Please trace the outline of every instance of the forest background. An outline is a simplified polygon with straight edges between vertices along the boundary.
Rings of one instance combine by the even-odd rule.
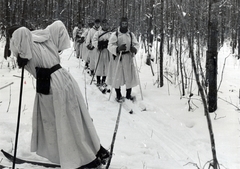
[[[1,0],[0,5],[0,24],[3,36],[6,26],[14,24],[19,24],[27,27],[31,29],[45,28],[50,23],[55,20],[60,19],[65,23],[70,34],[79,21],[85,25],[97,18],[101,19],[105,18],[109,20],[110,25],[114,28],[118,26],[120,16],[126,16],[129,18],[130,30],[139,35],[153,32],[155,39],[160,33],[165,33],[165,40],[168,45],[169,54],[173,48],[173,44],[174,38],[176,38],[187,33],[191,35],[192,38],[197,39],[201,42],[202,46],[207,43],[208,35],[208,25],[211,12],[211,5],[215,4],[218,12],[218,19],[219,42],[221,46],[226,39],[231,40],[233,49],[234,51],[237,46],[239,38],[240,16],[240,2],[237,0],[33,0]],[[183,21],[179,13],[179,9],[180,7],[185,20],[184,25],[190,29],[188,33],[182,26]]]

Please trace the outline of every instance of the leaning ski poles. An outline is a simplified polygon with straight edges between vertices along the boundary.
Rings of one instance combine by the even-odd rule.
[[[98,66],[101,54],[102,50],[101,50],[99,54],[96,66],[91,80],[90,85],[91,85],[94,79]]]
[[[108,161],[105,169],[108,169],[110,165],[112,157],[114,145],[115,141],[118,128],[120,120],[121,111],[122,105],[122,103],[120,103],[119,110],[117,118],[115,127],[113,136],[111,144],[110,153],[110,157]]]
[[[147,50],[148,55],[146,60],[146,64],[149,66],[150,66],[153,77],[155,75],[153,69],[151,61],[151,55],[149,49],[150,51],[149,46],[149,44]],[[144,44],[145,46],[145,42],[144,40]]]
[[[119,65],[122,55],[122,51],[121,50],[118,60],[117,65],[115,70],[114,79],[113,83],[115,83],[117,74],[117,72]],[[110,100],[112,92],[113,86],[112,84],[111,87],[111,91],[110,89],[109,99],[107,100]]]
[[[152,63],[150,63],[151,70],[153,77],[155,75],[153,69]],[[150,60],[150,62],[151,62],[151,61]]]
[[[19,103],[18,113],[17,126],[16,130],[15,143],[14,153],[13,162],[12,169],[15,169],[16,158],[17,150],[18,141],[19,129],[20,123],[21,107],[22,97],[23,87],[24,71],[24,65],[22,68],[22,72],[21,81],[20,88]]]
[[[133,56],[134,58],[134,60],[135,68],[138,80],[140,90],[142,101],[143,99],[142,89],[141,86],[140,79],[138,70],[136,58],[137,57]],[[131,54],[133,55],[135,54]]]

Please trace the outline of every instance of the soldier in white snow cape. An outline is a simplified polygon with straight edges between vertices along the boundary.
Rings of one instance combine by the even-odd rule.
[[[67,31],[64,25],[61,21],[56,21],[43,30],[31,31],[25,27],[12,27],[7,30],[7,36],[9,40],[7,42],[5,52],[8,57],[9,46],[14,56],[16,56],[19,67],[24,65],[26,70],[32,74],[37,80],[37,91],[34,105],[32,127],[32,132],[31,151],[35,152],[39,155],[46,158],[55,163],[60,164],[62,169],[93,168],[99,166],[102,160],[110,154],[102,147],[91,118],[85,104],[83,97],[76,81],[65,69],[60,66],[60,58],[58,52],[70,47],[70,39]],[[44,79],[46,76],[50,76],[50,80]]]
[[[73,44],[74,50],[76,53],[76,57],[82,59],[82,54],[81,56],[82,50],[82,48],[84,40],[85,39],[81,38],[81,36],[84,30],[83,27],[84,25],[82,23],[78,23],[78,26],[74,27],[72,35],[73,39]]]
[[[128,19],[124,17],[120,19],[120,25],[117,31],[112,33],[109,39],[108,45],[108,49],[113,56],[110,61],[108,74],[107,77],[106,83],[114,88],[115,88],[116,94],[116,101],[119,102],[123,102],[124,98],[122,97],[121,90],[121,86],[126,85],[126,98],[132,100],[133,100],[133,96],[131,95],[132,87],[134,87],[138,85],[138,83],[135,65],[134,66],[133,58],[137,52],[139,48],[139,44],[134,34],[128,30]]]
[[[94,34],[99,30],[100,30],[101,26],[100,28],[100,21],[101,20],[97,19],[94,21],[94,25],[89,31],[86,38],[86,45],[89,51],[89,57],[90,61],[89,66],[91,73],[92,76],[94,73],[95,65],[95,61],[98,55],[97,49],[93,46],[92,42]]]
[[[111,34],[110,30],[109,29],[109,25],[107,19],[103,19],[101,23],[101,28],[94,34],[92,42],[93,46],[97,49],[98,53],[95,62],[95,74],[97,78],[97,86],[104,85],[102,86],[106,86],[105,82],[108,71],[108,67],[110,59],[110,53],[107,49],[108,44],[108,40]]]
[[[84,41],[82,45],[82,58],[85,63],[84,69],[88,69],[89,68],[89,64],[90,60],[89,53],[90,50],[87,48],[86,41],[87,36],[90,30],[94,25],[94,24],[93,22],[89,22],[88,25],[88,27],[86,28],[84,28],[84,30],[81,36],[81,37]]]

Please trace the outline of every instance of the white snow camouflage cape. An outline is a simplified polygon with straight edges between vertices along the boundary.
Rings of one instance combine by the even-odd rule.
[[[51,74],[51,79],[50,94],[47,95],[36,93],[33,114],[32,132],[31,151],[35,152],[39,155],[48,159],[52,162],[60,164],[61,168],[68,169],[77,168],[94,160],[97,152],[100,148],[100,142],[91,118],[86,107],[83,97],[77,83],[71,75],[63,67]],[[10,49],[16,57],[19,52],[20,57],[29,59],[28,63],[25,67],[35,78],[36,76],[35,67],[51,68],[53,66],[60,63],[60,60],[58,52],[70,47],[70,43],[69,36],[65,27],[61,21],[56,21],[45,29],[31,32],[27,28],[22,27],[14,31],[10,44]]]
[[[125,43],[127,48],[126,51],[130,51],[131,43],[133,47],[135,47],[138,51],[139,47],[139,44],[134,34],[129,31],[125,33],[121,33],[118,27],[118,37],[115,32],[112,33],[109,39],[108,45],[108,49],[113,55],[117,56],[114,60],[111,56],[111,59],[109,64],[109,68],[106,83],[114,88],[118,88],[121,86],[126,85],[126,89],[128,89],[137,86],[139,82],[138,81],[137,77],[136,70],[133,60],[135,56],[130,52],[121,56],[123,58],[122,59],[119,63],[119,65],[117,64],[119,59],[119,54],[116,53],[116,48],[121,45]],[[132,34],[132,38],[131,39],[130,33]],[[118,68],[117,70],[115,69]]]

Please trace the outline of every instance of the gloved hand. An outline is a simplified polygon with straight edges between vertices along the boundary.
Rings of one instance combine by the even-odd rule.
[[[146,64],[149,66],[151,66],[151,55],[148,55],[146,59]]]
[[[21,68],[27,64],[29,60],[25,58],[21,58],[18,54],[17,59],[17,63],[19,67],[20,68]]]
[[[119,52],[127,50],[126,49],[126,44],[124,44],[119,47],[117,47],[117,53],[121,53]]]
[[[137,49],[135,47],[131,46],[130,51],[135,54],[137,53]]]
[[[81,44],[82,43],[84,42],[84,37],[81,37],[76,41]]]
[[[7,56],[8,58],[11,54],[11,51],[9,49],[9,44],[6,44],[5,46],[4,53],[4,57],[7,61]]]
[[[94,45],[93,47],[90,43],[88,46],[87,44],[87,48],[90,50],[93,50],[94,49]]]

